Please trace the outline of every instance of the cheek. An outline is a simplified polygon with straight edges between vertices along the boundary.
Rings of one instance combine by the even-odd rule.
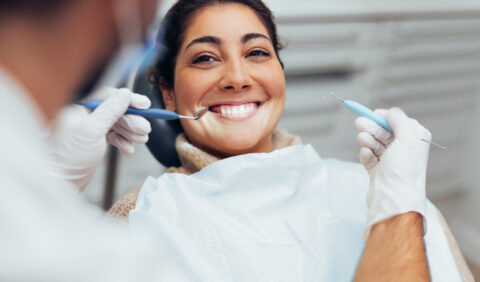
[[[283,99],[285,99],[286,82],[283,70],[280,70],[271,75],[273,76],[269,79],[271,86],[276,94]]]
[[[180,71],[176,74],[175,83],[175,92],[177,100],[177,106],[181,109],[195,110],[198,107],[202,97],[211,89],[216,85],[216,76],[214,71],[208,70],[191,70],[187,71]]]
[[[286,85],[284,73],[279,64],[278,66],[272,66],[263,68],[256,71],[256,77],[257,81],[261,84],[267,94],[272,98],[281,100],[285,98],[285,89]]]
[[[271,125],[276,126],[281,118],[284,110],[286,98],[285,92],[286,90],[286,84],[283,69],[279,68],[272,68],[268,71],[266,70],[262,73],[264,73],[263,87],[271,100],[270,119]]]

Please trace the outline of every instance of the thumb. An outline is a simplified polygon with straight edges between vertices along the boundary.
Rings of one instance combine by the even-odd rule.
[[[132,93],[127,89],[120,89],[114,93],[113,93],[92,112],[91,117],[95,122],[100,129],[102,134],[106,135],[110,129],[124,114],[127,110],[130,103]]]
[[[412,131],[411,130],[411,125],[410,118],[406,115],[404,111],[399,108],[391,108],[388,113],[386,117],[389,125],[392,129],[394,133],[397,137],[400,136],[407,134]]]

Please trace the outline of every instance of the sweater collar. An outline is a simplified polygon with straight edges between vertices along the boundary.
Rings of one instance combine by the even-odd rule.
[[[181,167],[185,173],[190,174],[197,172],[209,165],[219,160],[219,158],[208,153],[196,147],[188,141],[184,133],[180,133],[177,137],[175,145],[181,163]],[[284,130],[278,129],[273,132],[272,140],[273,150],[279,149],[294,145],[302,144],[300,137],[291,134]]]

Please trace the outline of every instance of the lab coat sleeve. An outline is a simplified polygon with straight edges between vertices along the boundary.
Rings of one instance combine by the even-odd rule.
[[[0,199],[0,281],[159,281],[156,272],[161,262],[155,254],[155,242],[145,235],[129,233],[126,223],[122,225],[109,220],[99,212],[92,212],[93,207],[74,198],[81,198],[78,194],[67,192],[60,199],[54,191],[71,191],[55,185],[45,191],[30,189],[27,194],[24,188],[39,188],[31,183],[19,186],[17,181],[7,181],[4,177],[0,182],[2,193]]]

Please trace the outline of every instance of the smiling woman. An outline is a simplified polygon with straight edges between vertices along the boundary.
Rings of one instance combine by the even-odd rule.
[[[167,13],[157,40],[161,53],[151,71],[151,82],[161,90],[163,100],[167,109],[189,116],[205,106],[210,111],[197,121],[180,120],[184,132],[177,137],[176,147],[181,163],[181,167],[172,167],[167,171],[188,174],[196,173],[211,163],[228,157],[250,153],[264,153],[302,143],[299,138],[276,128],[283,112],[285,101],[285,80],[282,62],[278,54],[282,47],[279,41],[273,15],[269,8],[260,0],[179,0]],[[134,208],[140,186],[118,201],[109,211],[112,215],[124,217]]]

